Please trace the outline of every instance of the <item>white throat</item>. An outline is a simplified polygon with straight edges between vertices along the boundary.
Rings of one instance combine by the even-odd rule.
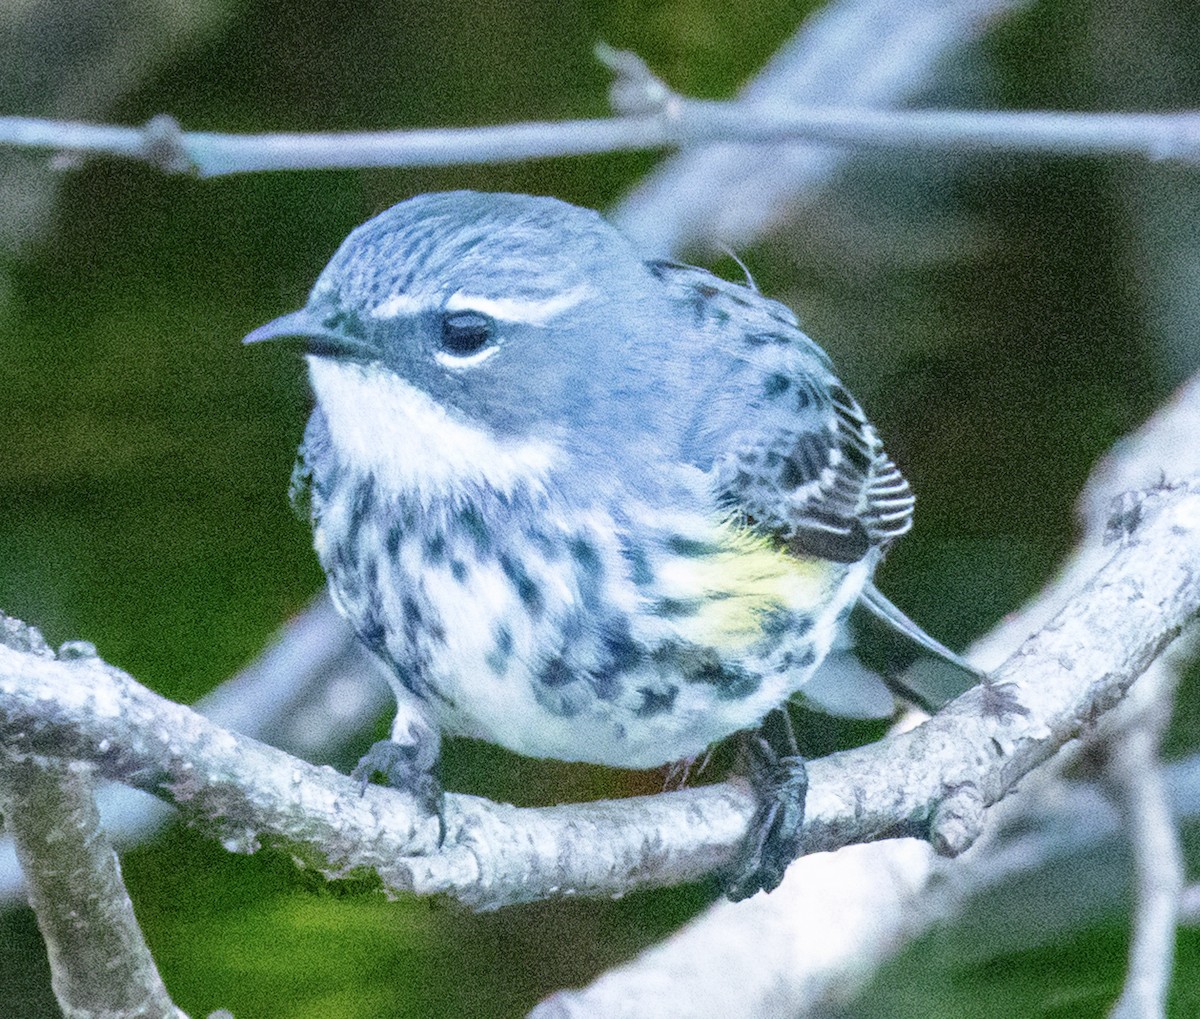
[[[509,497],[521,490],[534,494],[544,491],[546,478],[553,462],[555,449],[550,443],[536,440],[517,442],[498,439],[481,426],[476,427],[450,415],[439,403],[398,376],[377,365],[338,361],[310,354],[306,357],[313,389],[325,418],[334,450],[343,464],[374,475],[377,484],[390,494],[417,499],[427,505],[443,499],[461,497],[469,488],[487,488]]]

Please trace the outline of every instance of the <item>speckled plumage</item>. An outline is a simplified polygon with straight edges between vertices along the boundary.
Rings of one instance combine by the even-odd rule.
[[[642,258],[596,214],[551,199],[458,192],[405,201],[352,232],[318,280],[306,308],[249,337],[304,336],[316,402],[295,476],[335,601],[364,641],[443,730],[487,739],[528,755],[646,768],[694,755],[719,738],[755,725],[811,677],[888,544],[910,526],[913,498],[864,415],[786,307],[696,268]]]

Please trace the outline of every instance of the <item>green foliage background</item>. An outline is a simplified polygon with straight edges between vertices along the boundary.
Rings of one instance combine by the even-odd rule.
[[[542,192],[594,207],[611,206],[658,158],[629,154],[469,169],[267,174],[201,182],[99,159],[66,174],[44,228],[0,256],[0,608],[42,627],[53,642],[79,637],[165,695],[190,702],[247,662],[322,586],[305,528],[292,517],[283,494],[307,405],[300,364],[284,352],[241,350],[241,335],[298,304],[340,239],[357,223],[412,193],[454,187]],[[1175,279],[1200,207],[1195,172],[1115,161],[882,156],[858,161],[837,189],[774,240],[742,253],[764,291],[791,301],[876,420],[920,497],[917,529],[887,562],[880,584],[951,646],[977,635],[1041,586],[1074,540],[1073,502],[1095,459],[1197,367],[1196,337],[1161,285]],[[132,124],[169,111],[189,129],[262,131],[438,126],[603,115],[608,76],[589,56],[597,39],[636,50],[676,89],[699,96],[729,96],[793,31],[812,4],[695,0],[334,5],[273,0],[209,0],[204,26],[177,46],[161,40],[156,61],[93,116]],[[449,904],[386,900],[362,888],[325,886],[273,856],[232,857],[204,838],[178,828],[123,860],[133,899],[170,990],[193,1016],[224,1006],[240,1017],[517,1016],[555,988],[580,984],[676,927],[712,895],[708,887],[471,915]],[[1200,74],[1181,54],[1194,53],[1200,19],[1189,7],[1143,0],[1125,5],[1058,0],[1035,5],[988,37],[982,59],[927,98],[950,105],[1105,109],[1199,104]],[[859,1009],[870,1016],[1103,1015],[1120,985],[1127,930],[1120,908],[1021,950],[960,928],[930,937],[873,983]],[[450,762],[455,786],[519,801],[547,802],[565,782],[578,794],[634,788],[624,778],[573,775],[484,748],[463,749]],[[55,1016],[41,944],[27,910],[0,917],[0,998],[14,1016]],[[1185,931],[1173,1008],[1182,1017],[1200,1007],[1199,938]],[[0,113],[37,113],[44,83],[0,75]],[[1170,744],[1176,754],[1193,749],[1197,697],[1186,689]],[[75,38],[65,15],[43,39],[48,67]],[[0,152],[0,170],[21,162],[33,178],[54,173],[41,157]]]

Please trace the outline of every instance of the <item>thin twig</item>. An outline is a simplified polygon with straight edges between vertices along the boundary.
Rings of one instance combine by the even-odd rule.
[[[141,161],[166,172],[192,172],[202,177],[280,170],[463,165],[637,150],[676,149],[723,143],[776,144],[784,141],[853,148],[968,153],[1010,151],[1062,155],[1125,155],[1157,161],[1200,162],[1200,113],[1093,113],[1048,111],[882,110],[792,107],[770,103],[700,101],[671,95],[658,111],[616,117],[478,127],[403,131],[244,135],[183,131],[168,117],[160,115],[141,128],[86,124],[19,117],[0,117],[0,146],[116,156]]]
[[[1149,1019],[1166,1014],[1166,999],[1173,969],[1178,909],[1184,878],[1183,858],[1158,749],[1161,734],[1169,718],[1175,683],[1162,690],[1160,699],[1110,743],[1106,773],[1121,806],[1126,828],[1133,847],[1135,878],[1133,928],[1128,970],[1122,992],[1110,1015],[1114,1019]]]

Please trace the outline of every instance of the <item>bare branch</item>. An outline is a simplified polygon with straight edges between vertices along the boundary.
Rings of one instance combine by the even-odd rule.
[[[321,597],[305,612],[287,624],[261,657],[197,702],[194,709],[218,725],[271,744],[305,760],[325,760],[347,745],[368,741],[370,721],[395,707],[395,700],[380,673],[381,666],[365,649],[326,597]],[[170,806],[124,785],[105,782],[96,793],[104,827],[118,848],[150,838],[155,829],[171,817]],[[21,896],[21,874],[9,839],[0,840],[0,900]]]
[[[46,943],[56,998],[67,1019],[94,1019],[98,1016],[136,1016],[145,1019],[186,1019],[186,1015],[172,1003],[138,927],[114,851],[101,828],[88,767],[34,759],[16,760],[0,756],[0,797],[7,829],[13,837],[26,880],[29,900]]]
[[[1099,573],[1038,633],[1028,639],[993,675],[993,682],[970,690],[922,726],[887,741],[813,762],[806,844],[813,851],[892,833],[919,834],[927,823],[935,846],[951,853],[970,843],[983,807],[998,801],[1017,780],[1112,708],[1134,681],[1200,608],[1200,487],[1194,482],[1150,493],[1136,504],[1140,517],[1126,517],[1119,548]],[[897,829],[886,826],[898,818],[910,819]],[[825,800],[850,794],[853,799]]]
[[[556,991],[531,1013],[531,1019],[708,1019],[732,1015],[752,1019],[785,1015],[798,1019],[855,1013],[855,1003],[877,969],[934,927],[944,928],[966,914],[965,927],[994,951],[1018,951],[1078,929],[1104,911],[1122,908],[1125,871],[1119,850],[1124,837],[1115,809],[1095,782],[1066,782],[1046,766],[1027,778],[1016,792],[988,813],[1006,815],[1002,833],[993,822],[978,844],[960,858],[939,861],[929,846],[911,839],[879,842],[806,857],[790,868],[782,885],[769,895],[734,904],[719,901],[672,936],[599,977],[584,989]],[[1180,818],[1200,817],[1200,757],[1167,766],[1169,782]],[[1081,859],[1103,862],[1103,870],[1088,869],[1085,892],[1077,880]],[[1200,887],[1193,887],[1192,924],[1200,919]],[[1038,886],[1045,886],[1033,905],[1027,901],[1030,885]]]
[[[701,877],[727,860],[755,810],[750,793],[730,787],[585,806],[523,810],[467,796],[446,797],[446,843],[436,852],[437,823],[421,814],[408,795],[372,785],[360,797],[357,783],[327,767],[316,767],[249,738],[225,731],[191,710],[160,697],[98,659],[52,660],[0,645],[0,748],[11,753],[39,753],[95,762],[99,774],[185,806],[194,818],[211,820],[230,850],[253,851],[263,840],[281,845],[335,877],[361,868],[377,872],[390,891],[448,892],[478,907],[578,892],[599,894]],[[661,850],[652,844],[657,827]]]
[[[528,1019],[711,1019],[717,1017],[829,1016],[848,1001],[858,980],[829,980],[831,967],[844,977],[851,971],[866,977],[872,969],[922,932],[937,914],[921,893],[937,862],[930,846],[911,840],[891,840],[808,857],[791,869],[783,883],[769,895],[737,903],[720,901],[672,938],[651,947],[634,960],[599,977],[587,989],[559,991],[533,1008]],[[849,901],[845,890],[854,889],[854,901]]]

